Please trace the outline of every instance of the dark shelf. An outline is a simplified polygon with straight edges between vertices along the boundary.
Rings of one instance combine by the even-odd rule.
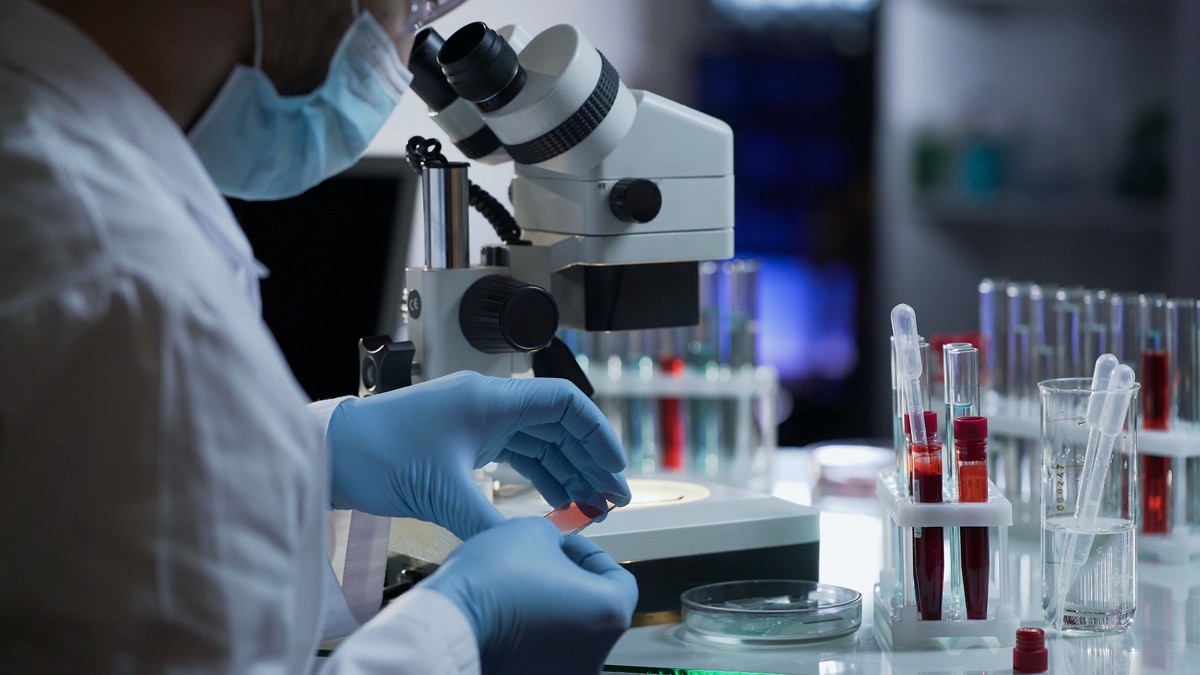
[[[1082,230],[1131,234],[1142,233],[1160,235],[1166,230],[1167,210],[1165,203],[1140,204],[1108,196],[1084,195],[1066,195],[1054,197],[1041,197],[1030,195],[1002,195],[991,198],[970,199],[954,196],[928,196],[918,198],[918,205],[931,219],[948,224],[978,227],[1055,229],[1060,230]]]

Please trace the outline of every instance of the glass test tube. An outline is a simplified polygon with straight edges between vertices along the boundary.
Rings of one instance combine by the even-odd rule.
[[[1036,386],[1038,382],[1055,377],[1059,367],[1056,350],[1057,340],[1057,326],[1054,314],[1054,307],[1059,287],[1055,285],[1038,284],[1042,296],[1041,339],[1034,347],[1034,364],[1033,381],[1031,389],[1036,392]],[[1036,398],[1035,392],[1030,398]]]
[[[1091,289],[1082,299],[1083,307],[1081,333],[1081,360],[1084,372],[1067,376],[1087,377],[1096,361],[1103,354],[1111,352],[1109,335],[1110,293],[1107,289]]]
[[[1052,314],[1053,338],[1050,342],[1054,349],[1054,357],[1055,367],[1052,374],[1047,374],[1046,377],[1081,377],[1086,375],[1087,368],[1084,363],[1083,343],[1084,300],[1090,291],[1081,286],[1059,287],[1055,293]]]
[[[1173,409],[1172,427],[1184,433],[1200,433],[1200,306],[1194,298],[1174,298],[1167,301],[1168,323],[1169,328],[1167,338],[1168,359],[1172,365],[1171,398]],[[1174,483],[1178,493],[1174,503],[1191,531],[1200,531],[1200,456],[1183,458],[1184,470],[1181,482]]]
[[[727,334],[728,352],[725,362],[734,373],[752,371],[757,362],[757,283],[760,265],[758,261],[740,259],[725,262],[722,266],[723,283],[727,302]],[[722,401],[726,432],[724,446],[726,450],[719,470],[726,478],[751,476],[762,434],[757,425],[754,403],[751,398],[741,396]]]
[[[734,369],[757,366],[758,361],[757,349],[758,317],[757,287],[761,263],[756,260],[734,260],[724,263],[723,269],[726,279],[729,301],[729,363]]]
[[[1166,346],[1167,322],[1166,297],[1160,294],[1146,294],[1139,297],[1141,343],[1140,368],[1142,428],[1147,430],[1168,431],[1171,417],[1170,392],[1170,377],[1171,367]],[[1168,457],[1143,454],[1141,468],[1142,532],[1166,535],[1170,530],[1172,506],[1171,484],[1172,460]]]
[[[1173,425],[1188,429],[1200,429],[1200,352],[1197,300],[1189,298],[1173,298],[1167,301],[1168,323],[1167,346],[1169,362],[1173,365],[1171,400],[1173,405]]]
[[[959,501],[959,476],[958,471],[961,458],[957,456],[954,434],[954,420],[966,416],[977,416],[979,407],[979,351],[968,343],[951,343],[943,346],[944,364],[945,398],[944,446],[946,455],[947,494],[952,501]],[[950,528],[951,577],[951,591],[948,605],[951,617],[961,616],[964,596],[959,528]]]
[[[1012,282],[1006,288],[1008,307],[1007,362],[1006,371],[1010,386],[1010,395],[1016,402],[1015,408],[1020,414],[1031,413],[1036,397],[1036,389],[1039,376],[1039,361],[1044,351],[1045,324],[1044,299],[1041,287],[1037,284],[1026,282]]]
[[[961,417],[978,415],[980,394],[979,381],[979,350],[968,343],[954,343],[945,347],[944,354],[946,381],[946,394],[945,398],[946,422],[945,443],[953,443],[952,421]],[[956,493],[957,460],[952,455],[949,462],[952,477],[950,494]]]
[[[1140,382],[1140,359],[1145,321],[1143,317],[1144,307],[1140,293],[1122,292],[1110,295],[1109,316],[1109,347],[1120,362],[1133,368]]]
[[[721,280],[719,263],[709,261],[701,263],[699,271],[699,289],[700,321],[693,331],[688,347],[687,366],[711,382],[717,382],[720,376],[722,343]],[[694,397],[688,400],[689,434],[692,466],[697,473],[715,475],[719,469],[722,439],[721,400],[712,398]]]
[[[1007,321],[1007,301],[1006,288],[1009,280],[986,278],[979,283],[980,338],[982,343],[979,347],[982,359],[980,374],[984,396],[988,398],[987,408],[994,410],[999,398],[1007,396],[1009,392],[1006,373]]]

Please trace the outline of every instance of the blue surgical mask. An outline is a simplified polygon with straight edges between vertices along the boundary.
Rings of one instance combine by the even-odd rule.
[[[313,92],[300,96],[281,96],[261,68],[261,22],[258,4],[255,0],[256,55],[254,68],[237,65],[210,106],[189,132],[190,142],[218,188],[224,195],[251,200],[272,200],[296,196],[355,163],[388,118],[413,77],[399,59],[394,43],[368,11],[358,14],[333,55],[325,81]]]

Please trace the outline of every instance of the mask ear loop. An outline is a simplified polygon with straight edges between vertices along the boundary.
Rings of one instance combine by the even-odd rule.
[[[359,0],[351,0],[352,10],[352,14],[353,18],[357,18],[361,13],[359,2]]]
[[[253,64],[255,69],[261,70],[263,57],[263,28],[262,21],[261,0],[251,0],[253,18],[255,47],[254,48],[254,60]]]

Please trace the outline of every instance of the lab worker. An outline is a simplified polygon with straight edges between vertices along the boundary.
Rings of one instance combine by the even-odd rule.
[[[564,538],[542,519],[504,520],[475,486],[470,470],[491,461],[512,462],[551,503],[629,501],[620,446],[597,408],[565,381],[499,379],[464,373],[366,399],[307,402],[261,319],[257,288],[262,271],[221,194],[267,200],[297,194],[357,160],[412,79],[403,64],[413,9],[437,4],[383,0],[5,0],[0,3],[0,671],[19,673],[422,673],[594,673],[629,621],[637,597],[634,580],[605,553],[581,537]],[[387,517],[415,517],[440,524],[465,540],[436,573],[380,611]],[[348,635],[329,659],[313,659],[321,639]]]

